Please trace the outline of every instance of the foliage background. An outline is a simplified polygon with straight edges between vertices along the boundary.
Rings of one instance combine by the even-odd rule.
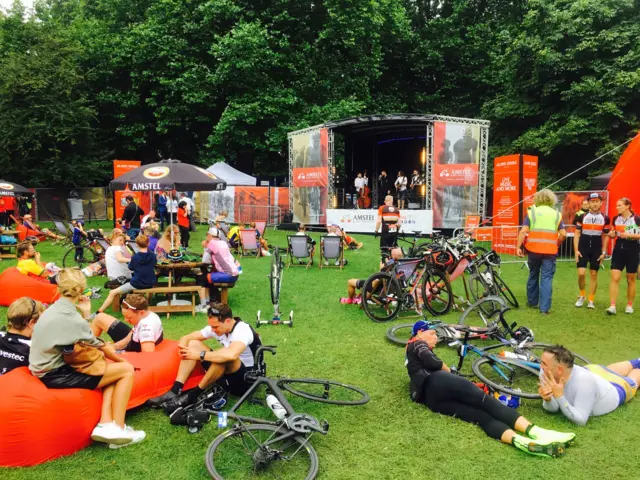
[[[329,120],[370,113],[419,112],[491,119],[490,155],[519,152],[541,155],[541,179],[557,178],[632,136],[640,127],[640,0],[316,0],[309,2],[294,0],[38,0],[30,16],[18,0],[0,19],[0,168],[4,177],[33,186],[104,185],[110,179],[112,158],[134,158],[149,162],[168,156],[203,165],[224,159],[254,174],[276,175],[286,173],[286,132]],[[607,171],[618,158],[614,155],[560,184],[562,188],[585,188],[588,176]]]

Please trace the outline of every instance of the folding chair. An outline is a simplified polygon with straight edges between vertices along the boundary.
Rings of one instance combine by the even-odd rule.
[[[131,250],[132,250],[134,254],[139,252],[141,250],[135,241],[128,241],[127,243],[126,241],[126,246]]]
[[[65,237],[65,238],[60,241],[64,244],[66,244],[71,243],[73,234],[73,230],[68,230],[64,223],[60,221],[53,220],[53,223],[55,228],[58,232],[61,235]]]
[[[344,250],[342,236],[326,235],[321,237],[320,248],[320,256],[321,254],[319,265],[321,270],[324,267],[338,267],[342,269],[344,265]],[[323,264],[326,259],[328,265]],[[338,264],[335,264],[336,260]]]
[[[312,248],[308,241],[308,236],[304,235],[287,235],[288,243],[288,254],[289,258],[288,267],[292,266],[304,266],[308,269],[311,264],[312,266],[313,259]],[[308,259],[306,264],[294,263],[294,259],[299,262],[302,259]]]
[[[249,255],[248,251],[249,252],[256,251],[256,259],[261,255],[261,248],[257,238],[255,229],[239,229],[239,244],[241,251],[241,256]]]
[[[256,221],[255,223],[256,229],[260,235],[260,237],[264,237],[264,235],[266,230],[267,222],[265,221]]]

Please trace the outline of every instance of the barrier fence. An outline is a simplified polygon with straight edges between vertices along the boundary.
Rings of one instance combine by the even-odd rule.
[[[248,223],[256,221],[266,221],[269,226],[277,225],[282,222],[282,212],[280,207],[271,205],[272,206],[260,205],[238,205],[238,213],[235,219],[237,223]]]

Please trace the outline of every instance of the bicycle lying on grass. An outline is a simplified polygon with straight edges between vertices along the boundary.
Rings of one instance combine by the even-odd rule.
[[[309,400],[337,405],[361,405],[369,402],[369,396],[359,388],[330,380],[318,379],[268,378],[262,356],[265,350],[275,355],[275,346],[258,347],[256,354],[256,364],[259,368],[247,374],[246,379],[254,382],[251,387],[228,412],[219,412],[219,420],[229,418],[236,421],[233,427],[216,437],[208,448],[205,458],[207,469],[215,480],[246,479],[252,472],[260,474],[260,478],[276,479],[293,476],[310,480],[316,477],[318,470],[318,456],[309,439],[316,433],[326,435],[329,428],[328,422],[303,413],[297,413],[284,396],[283,390]],[[250,400],[262,385],[267,387],[268,392],[275,396],[282,409],[278,420],[274,421],[240,415],[236,413],[241,406]]]

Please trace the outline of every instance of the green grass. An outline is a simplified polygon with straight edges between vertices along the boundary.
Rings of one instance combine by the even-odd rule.
[[[448,417],[437,415],[409,400],[402,349],[386,342],[385,332],[389,325],[372,323],[357,306],[339,304],[338,299],[345,294],[347,278],[367,276],[377,268],[378,252],[374,238],[363,236],[364,249],[346,253],[350,263],[343,271],[296,268],[285,269],[281,305],[284,312],[294,309],[295,328],[266,326],[259,329],[264,343],[278,345],[278,355],[268,358],[270,375],[326,377],[361,386],[372,396],[369,404],[361,407],[341,407],[310,403],[294,397],[289,398],[295,409],[329,420],[331,427],[327,436],[314,435],[312,441],[320,460],[320,479],[383,479],[556,478],[571,479],[634,478],[636,427],[640,422],[640,407],[637,400],[608,416],[591,419],[587,427],[576,427],[562,417],[544,413],[539,402],[525,401],[519,410],[524,416],[546,428],[577,432],[577,440],[564,458],[556,460],[532,457],[487,437],[479,428]],[[31,468],[1,470],[3,480],[35,478],[181,479],[208,478],[203,458],[208,445],[219,432],[215,423],[208,424],[199,434],[191,435],[183,427],[172,427],[163,413],[141,407],[127,416],[128,423],[147,432],[147,439],[141,444],[114,452],[98,444],[73,455]],[[601,287],[596,300],[598,310],[575,309],[575,267],[570,263],[559,263],[555,280],[553,314],[547,317],[525,307],[509,313],[507,318],[534,329],[537,341],[561,343],[596,362],[605,363],[639,356],[638,314],[609,318],[603,313],[607,303],[608,270],[600,273]],[[253,323],[258,309],[267,317],[272,313],[267,280],[269,258],[241,260],[244,272],[237,287],[230,291],[230,303],[235,314]],[[166,337],[175,339],[206,324],[205,316],[176,315],[164,323]],[[516,265],[504,265],[501,273],[524,305],[527,271]],[[45,261],[61,262],[63,248],[46,244],[38,247]],[[267,237],[271,243],[286,245],[285,233],[268,230]],[[453,362],[455,354],[444,346],[438,350],[445,361]],[[102,286],[104,278],[89,279],[92,286]],[[203,228],[191,238],[199,240],[205,234]],[[3,261],[0,269],[16,264],[12,261]],[[446,320],[456,322],[457,314],[450,314]],[[4,322],[6,307],[0,313]]]

